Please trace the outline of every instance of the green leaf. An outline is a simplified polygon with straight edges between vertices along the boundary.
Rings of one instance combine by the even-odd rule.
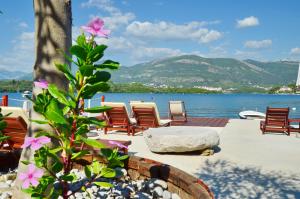
[[[116,173],[114,169],[108,168],[102,168],[101,171],[100,175],[103,177],[108,178],[112,178],[116,176]]]
[[[124,156],[119,156],[117,159],[121,161],[128,159],[129,156],[127,155],[122,155]]]
[[[4,121],[0,121],[0,128],[1,130],[6,128],[7,127],[7,123]]]
[[[61,103],[66,105],[68,106],[72,106],[70,107],[75,108],[75,102],[71,101],[73,100],[68,100],[66,96],[67,94],[63,91],[59,90],[56,85],[52,84],[49,84],[48,89],[49,93]]]
[[[93,124],[99,127],[103,127],[106,126],[106,121],[103,121],[93,117],[89,117],[91,118],[88,118],[89,124]]]
[[[63,109],[63,115],[65,115],[70,111],[70,107],[69,106],[65,106]]]
[[[52,167],[52,171],[56,173],[60,172],[63,168],[63,164],[62,163],[57,161],[57,163],[56,161]]]
[[[109,183],[105,182],[92,182],[96,185],[102,187],[110,188],[114,186],[113,185]]]
[[[89,132],[88,125],[84,124],[80,125],[80,126],[75,133],[75,135],[81,135],[86,133]]]
[[[30,121],[38,124],[48,124],[48,121],[38,120],[29,119]]]
[[[65,181],[73,181],[74,180],[74,176],[71,174],[67,174],[69,175],[64,175],[60,176],[61,179]]]
[[[20,162],[26,165],[29,165],[31,163],[28,161],[22,161]]]
[[[93,173],[98,175],[103,168],[103,164],[102,166],[98,161],[94,161],[91,166]]]
[[[92,51],[88,53],[88,58],[92,61],[90,62],[95,62],[102,58],[104,51],[107,47],[106,45],[97,45]]]
[[[77,44],[82,47],[84,47],[86,44],[86,38],[84,34],[80,35],[77,37]]]
[[[108,160],[111,156],[112,158],[113,150],[112,149],[106,148],[102,148],[101,150],[101,154],[107,158]]]
[[[105,148],[106,146],[102,143],[99,141],[87,138],[81,137],[81,140],[88,145],[93,147],[101,149],[101,148]]]
[[[74,45],[70,48],[70,52],[71,54],[76,56],[76,57],[81,59],[82,60],[86,60],[87,56],[87,54],[86,50],[82,47],[78,45]]]
[[[87,150],[83,150],[81,151],[80,151],[76,153],[72,154],[72,158],[71,159],[73,160],[77,158],[79,158],[87,154],[89,154],[89,151]]]
[[[96,73],[88,78],[87,79],[87,83],[92,84],[94,84],[98,82],[106,82],[111,78],[111,74],[109,72],[105,71],[97,71]]]
[[[55,147],[57,148],[50,149],[49,152],[50,153],[55,154],[63,149],[62,147]]]
[[[85,166],[84,169],[85,174],[87,178],[91,178],[91,170],[90,166]]]
[[[119,62],[116,62],[111,60],[107,60],[105,61],[101,64],[100,65],[96,65],[94,66],[98,69],[109,69],[114,70],[118,69],[120,65]]]
[[[80,73],[84,76],[89,76],[93,75],[94,66],[92,65],[84,65],[79,67]]]
[[[99,107],[95,107],[84,109],[84,112],[95,113],[101,113],[106,111],[112,109],[112,107],[106,106],[97,106]]]
[[[86,84],[83,89],[82,93],[82,97],[85,99],[90,99],[98,92],[105,92],[109,90],[109,85],[105,82],[99,82],[97,83],[92,85],[90,84]]]
[[[60,71],[63,72],[67,79],[73,83],[74,84],[76,84],[76,79],[71,72],[70,67],[66,64],[55,63],[56,68]]]
[[[1,136],[0,138],[0,142],[2,142],[10,138],[10,136]]]
[[[35,136],[36,137],[46,136],[50,138],[54,138],[59,139],[59,137],[55,134],[53,132],[49,132],[42,131],[38,132],[37,132]]]
[[[63,113],[61,109],[58,105],[58,102],[55,100],[51,100],[50,104],[47,107],[45,113],[46,118],[49,120],[59,124],[67,124],[67,122],[63,115]]]

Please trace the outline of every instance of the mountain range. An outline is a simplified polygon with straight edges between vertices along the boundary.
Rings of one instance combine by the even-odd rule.
[[[206,86],[228,88],[232,87],[249,86],[268,87],[278,85],[285,85],[297,82],[296,81],[298,68],[298,62],[292,61],[284,61],[264,62],[252,60],[241,60],[230,58],[206,58],[195,55],[181,55],[183,56],[178,56],[155,60],[148,62],[135,65],[128,67],[123,66],[118,70],[112,72],[112,81],[115,83],[130,83],[135,82],[153,86],[157,86],[188,87]],[[0,79],[21,79],[32,80],[32,73],[9,72],[1,70]]]
[[[122,67],[117,71],[111,74],[113,82],[119,83],[138,82],[146,84],[165,85],[177,87],[211,86],[226,88],[244,86],[264,86],[285,85],[297,82],[296,81],[298,68],[298,62],[290,61],[263,62],[252,60],[239,60],[231,58],[206,58],[194,55],[182,55],[153,61],[135,65],[131,67]]]

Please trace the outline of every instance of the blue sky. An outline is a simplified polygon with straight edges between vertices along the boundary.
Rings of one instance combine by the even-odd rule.
[[[98,42],[106,43],[109,47],[106,54],[106,58],[114,59],[127,66],[160,58],[185,54],[195,54],[206,57],[230,57],[240,59],[255,59],[263,61],[274,61],[284,59],[300,60],[300,0],[294,0],[246,0],[240,1],[232,0],[129,0],[72,0],[73,22],[73,36],[79,35],[80,27],[96,16],[103,18],[106,24],[106,28],[112,31],[109,39],[99,39]],[[0,35],[0,68],[11,70],[30,71],[34,62],[34,18],[32,1],[9,0],[11,1],[1,1],[0,9],[3,13],[0,17],[1,30]]]

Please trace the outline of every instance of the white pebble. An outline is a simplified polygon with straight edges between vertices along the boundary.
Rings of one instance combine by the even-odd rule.
[[[175,199],[181,199],[179,195],[178,197],[178,194],[174,193],[172,193],[172,197],[170,198]]]
[[[162,187],[158,186],[159,187],[155,187],[153,191],[153,195],[157,197],[162,197],[163,195],[163,191]]]

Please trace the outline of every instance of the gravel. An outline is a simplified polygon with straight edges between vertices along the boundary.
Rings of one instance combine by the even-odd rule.
[[[87,198],[98,199],[130,199],[128,198],[137,199],[181,199],[176,193],[172,193],[168,191],[168,185],[165,181],[158,179],[153,178],[149,179],[141,180],[133,180],[127,175],[127,171],[122,168],[117,168],[117,177],[113,179],[97,179],[97,181],[101,181],[111,183],[114,187],[100,187],[93,184],[87,187],[86,191],[76,192],[74,195],[70,196],[70,199],[83,199]],[[15,177],[17,172],[15,171],[0,175],[0,199],[10,199],[12,195],[11,188],[14,184]],[[78,182],[70,184],[70,190],[77,190],[83,183],[87,182],[84,172],[74,169],[71,172],[75,174],[78,178]],[[58,188],[58,183],[54,185]],[[61,199],[63,197],[58,197]],[[56,174],[59,176],[60,174]]]

